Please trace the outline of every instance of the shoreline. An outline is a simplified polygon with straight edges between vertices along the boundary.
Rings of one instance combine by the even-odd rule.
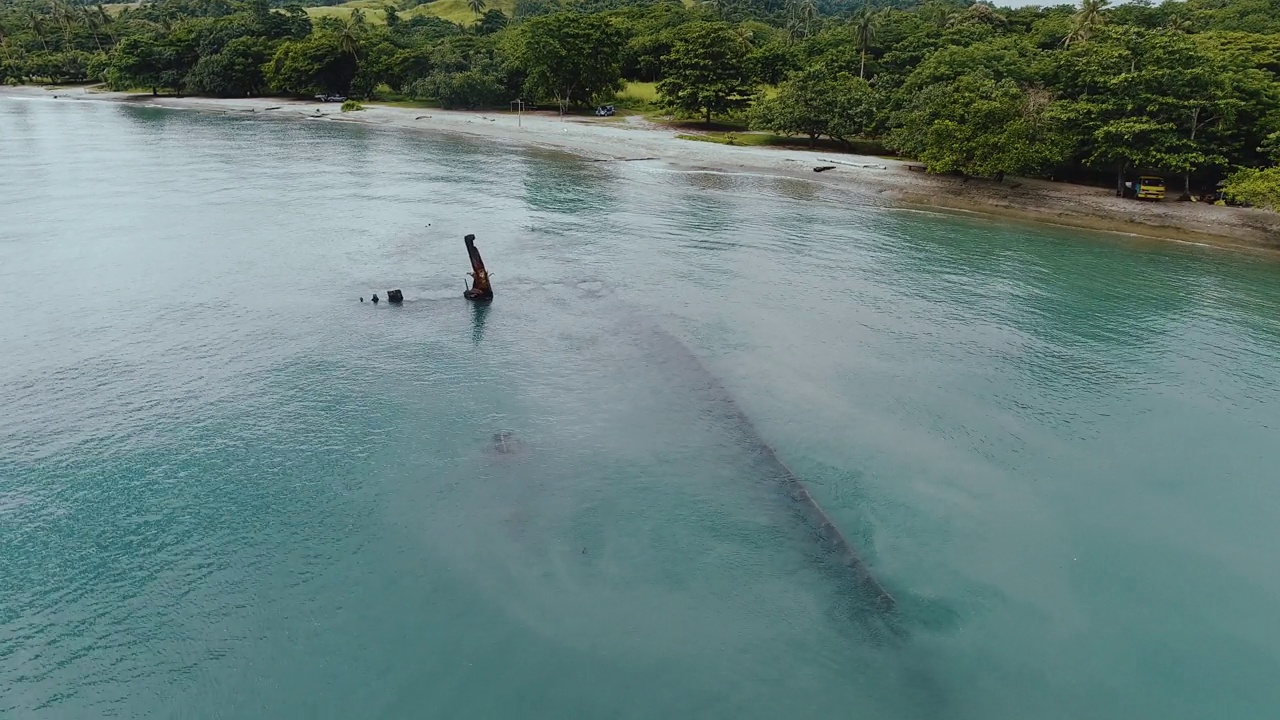
[[[633,116],[613,119],[533,113],[518,117],[508,112],[454,111],[366,103],[363,111],[340,113],[338,104],[273,98],[232,99],[138,95],[78,87],[0,86],[0,96],[114,103],[303,120],[354,123],[400,130],[453,133],[557,150],[599,161],[657,161],[682,170],[771,175],[801,179],[862,195],[879,196],[897,206],[1011,219],[1071,228],[1256,251],[1280,251],[1280,214],[1255,209],[1226,207],[1187,202],[1144,203],[1115,197],[1112,191],[1093,187],[1010,177],[1004,183],[933,175],[907,169],[908,162],[894,159],[789,148],[731,146],[676,138],[679,131]],[[813,166],[836,165],[834,169],[815,175]]]

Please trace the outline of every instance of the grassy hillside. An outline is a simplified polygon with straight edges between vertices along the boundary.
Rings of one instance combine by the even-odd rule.
[[[433,15],[452,22],[463,24],[472,24],[478,17],[468,8],[466,0],[436,0],[399,13],[402,18],[409,18],[420,15]],[[380,24],[384,22],[384,15],[382,9],[390,3],[385,0],[353,0],[340,5],[307,7],[306,11],[312,18],[329,17],[347,18],[354,7],[364,10],[368,22]],[[486,0],[486,9],[499,9],[511,16],[514,10],[515,0]]]

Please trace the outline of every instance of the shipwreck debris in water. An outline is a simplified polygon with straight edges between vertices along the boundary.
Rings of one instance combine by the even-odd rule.
[[[493,299],[493,293],[490,283],[488,274],[480,254],[474,243],[475,239],[475,234],[468,234],[463,238],[468,252],[472,267],[472,272],[467,274],[472,278],[471,287],[464,292],[464,298],[475,301],[489,301]]]
[[[743,440],[752,444],[761,460],[774,469],[774,475],[784,493],[795,505],[795,509],[814,533],[822,546],[844,566],[851,570],[858,589],[879,611],[888,612],[895,610],[896,600],[874,576],[861,556],[818,503],[800,478],[785,464],[771,444],[762,437],[752,421],[738,405],[731,394],[682,341],[659,327],[644,323],[671,356],[677,358],[703,378],[703,387],[711,393],[716,403],[738,426]]]

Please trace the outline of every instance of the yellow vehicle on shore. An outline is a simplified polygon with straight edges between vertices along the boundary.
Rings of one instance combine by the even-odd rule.
[[[1152,200],[1159,201],[1165,199],[1166,189],[1164,178],[1156,176],[1140,176],[1137,181],[1125,182],[1125,195],[1142,200]]]

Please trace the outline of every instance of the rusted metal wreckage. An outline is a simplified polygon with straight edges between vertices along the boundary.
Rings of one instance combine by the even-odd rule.
[[[471,287],[464,292],[464,297],[470,300],[483,302],[493,300],[493,294],[488,274],[481,256],[475,245],[475,234],[467,234],[464,239],[472,267],[472,272],[467,274],[472,278]]]
[[[895,610],[896,601],[890,592],[876,579],[859,553],[816,501],[804,483],[779,456],[774,448],[759,433],[754,424],[738,405],[729,391],[708,370],[685,344],[667,331],[647,323],[642,323],[635,329],[642,335],[647,331],[656,341],[658,348],[667,358],[680,361],[682,365],[703,377],[712,403],[719,405],[723,415],[731,419],[740,431],[742,442],[754,449],[758,457],[773,470],[773,474],[782,491],[793,503],[797,513],[809,527],[821,545],[851,572],[858,588],[877,610],[887,612]],[[489,276],[475,242],[475,235],[469,234],[464,237],[472,267],[472,286],[464,292],[464,297],[471,301],[486,302],[494,299]],[[519,455],[525,448],[524,443],[509,430],[493,435],[493,452],[498,456]]]

